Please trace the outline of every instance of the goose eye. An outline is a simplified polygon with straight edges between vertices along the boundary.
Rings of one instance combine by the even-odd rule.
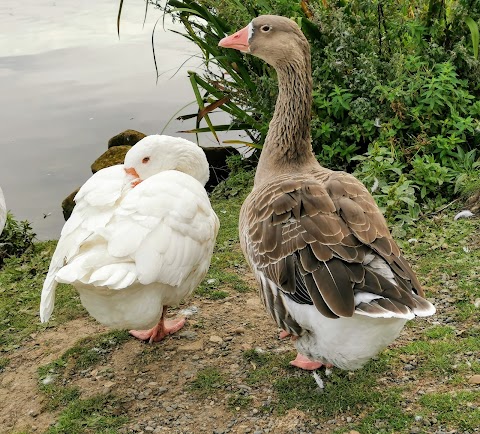
[[[142,163],[145,164],[149,162],[150,158],[151,157],[145,157],[144,159],[143,157]]]
[[[272,28],[268,25],[264,25],[261,27],[261,31],[264,32],[269,32],[271,29]]]

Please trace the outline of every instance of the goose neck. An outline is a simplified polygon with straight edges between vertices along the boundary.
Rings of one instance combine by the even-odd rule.
[[[256,179],[263,177],[266,173],[271,175],[275,172],[282,172],[296,170],[316,160],[312,150],[310,134],[310,125],[312,98],[312,82],[310,60],[309,54],[305,58],[290,62],[286,65],[276,67],[279,85],[279,92],[274,112],[258,165]]]

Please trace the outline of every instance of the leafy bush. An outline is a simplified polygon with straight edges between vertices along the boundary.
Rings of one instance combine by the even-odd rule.
[[[277,93],[275,70],[252,56],[244,56],[235,50],[222,50],[217,45],[220,38],[242,27],[259,14],[270,13],[288,16],[297,21],[311,43],[314,87],[312,131],[313,147],[320,162],[327,167],[353,172],[369,187],[389,218],[401,223],[417,218],[421,213],[441,205],[479,180],[480,116],[480,64],[478,57],[478,24],[480,17],[480,2],[469,0],[419,0],[414,5],[408,0],[376,2],[361,0],[305,0],[293,2],[288,0],[198,0],[168,0],[162,8],[185,26],[185,35],[202,49],[205,69],[202,74],[189,72],[200,111],[182,118],[197,117],[197,132],[234,129],[246,130],[251,146],[261,146],[267,132]],[[214,126],[207,114],[218,107],[233,116],[231,125]],[[202,118],[208,127],[200,128]]]
[[[10,213],[8,213],[5,226],[0,236],[0,267],[2,266],[5,259],[14,256],[20,256],[29,249],[32,248],[35,235],[28,221],[17,222]]]

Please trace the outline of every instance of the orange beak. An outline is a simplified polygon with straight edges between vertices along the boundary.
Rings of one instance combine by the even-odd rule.
[[[124,169],[127,174],[134,177],[135,178],[139,178],[139,176],[135,169],[133,168],[126,168]]]
[[[218,44],[220,47],[236,49],[243,52],[249,52],[249,41],[248,43],[249,35],[249,26],[246,27],[233,34],[222,39]]]

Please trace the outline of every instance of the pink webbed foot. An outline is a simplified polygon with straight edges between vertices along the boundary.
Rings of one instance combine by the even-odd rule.
[[[312,361],[305,356],[299,353],[298,352],[296,359],[290,362],[290,365],[306,370],[315,370],[323,366],[323,364],[319,362]],[[333,365],[324,365],[327,367],[331,367]]]
[[[156,326],[149,330],[130,330],[129,333],[133,336],[141,340],[148,340],[149,343],[158,342],[168,335],[176,332],[181,329],[184,325],[186,320],[185,318],[181,318],[173,320],[164,320],[163,317]]]
[[[298,336],[293,335],[288,332],[284,330],[282,330],[279,335],[279,339],[284,339],[288,337],[291,337],[291,340],[294,341],[298,339]]]

